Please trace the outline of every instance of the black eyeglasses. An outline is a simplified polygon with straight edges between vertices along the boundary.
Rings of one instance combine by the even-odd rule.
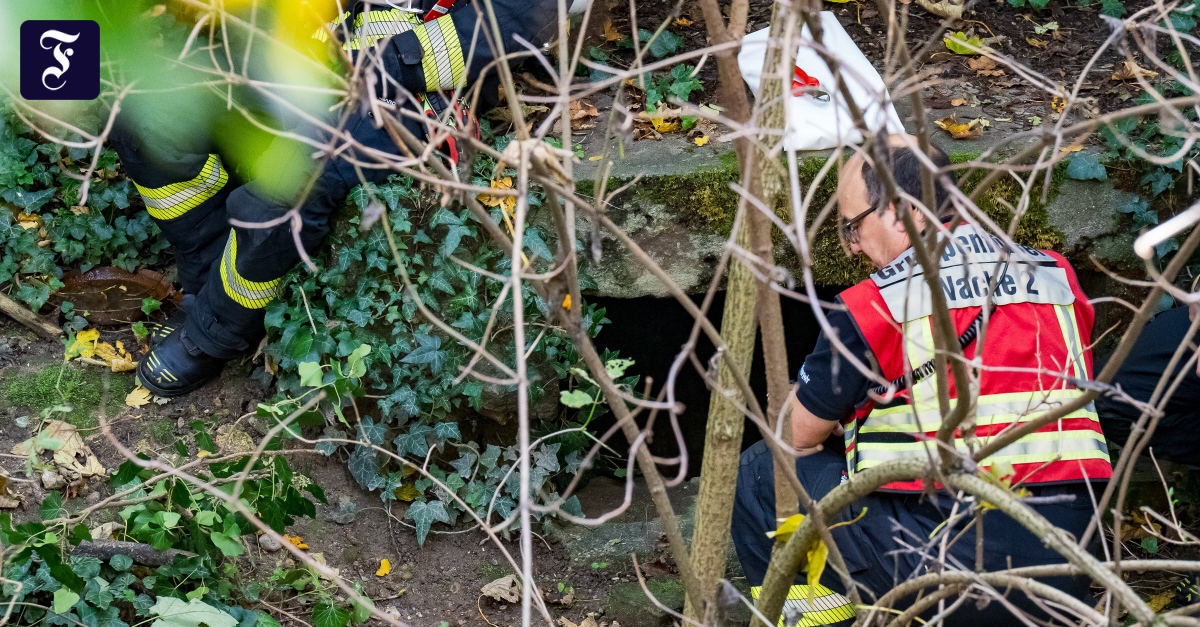
[[[863,220],[871,213],[875,211],[874,206],[862,212],[851,219],[847,220],[843,219],[842,230],[842,234],[845,240],[852,244],[857,244],[859,240],[858,224]]]

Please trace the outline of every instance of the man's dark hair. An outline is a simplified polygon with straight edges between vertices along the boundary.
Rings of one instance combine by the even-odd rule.
[[[891,170],[894,181],[898,188],[913,198],[923,199],[921,175],[922,164],[916,153],[907,146],[888,147],[887,159],[891,162]],[[886,207],[889,199],[883,182],[879,179],[873,166],[864,160],[862,170],[868,201],[872,207],[881,208]],[[936,206],[931,208],[940,215],[950,210],[949,193],[936,175],[934,179]],[[944,152],[931,145],[931,161],[939,168],[944,168],[950,165],[950,160]]]

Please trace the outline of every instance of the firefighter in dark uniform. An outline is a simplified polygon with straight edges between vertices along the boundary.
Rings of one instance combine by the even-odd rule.
[[[118,119],[111,141],[152,216],[172,246],[185,298],[182,306],[151,338],[153,348],[137,367],[138,380],[156,395],[169,397],[187,394],[218,375],[227,361],[253,349],[264,335],[264,309],[279,293],[283,276],[300,260],[290,221],[265,228],[247,228],[237,225],[275,222],[298,202],[302,226],[298,238],[309,255],[315,253],[328,233],[330,214],[360,182],[383,182],[392,170],[355,167],[351,160],[373,161],[358,148],[327,160],[307,195],[302,198],[277,197],[268,181],[242,181],[225,165],[211,133],[174,134],[172,120],[187,119],[200,128],[217,123],[212,107],[177,96],[166,107],[138,107],[137,99],[131,99]],[[496,56],[489,44],[490,22],[481,4],[468,0],[414,0],[412,8],[356,2],[334,23],[318,32],[317,39],[350,35],[340,44],[353,56],[369,50],[378,55],[376,96],[434,116],[452,105],[450,93],[482,81],[479,108],[492,107],[498,99]],[[557,0],[491,0],[508,51],[519,50],[518,37],[539,46],[557,32]],[[344,128],[367,149],[397,153],[396,144],[364,108],[349,115]],[[414,137],[426,137],[427,125],[411,116],[400,117]],[[274,150],[286,150],[291,139],[279,137],[261,157],[269,160]],[[299,132],[323,142],[322,132],[301,127]]]
[[[891,205],[873,166],[857,155],[840,170],[838,196],[843,234],[854,253],[867,255],[877,270],[868,280],[838,295],[840,307],[827,311],[828,320],[846,349],[903,390],[887,405],[871,402],[874,382],[838,355],[824,333],[800,370],[792,406],[793,444],[811,453],[796,460],[799,480],[818,501],[851,474],[891,459],[939,457],[930,443],[940,425],[936,380],[950,374],[934,372],[928,288],[913,266],[910,243],[898,212],[909,210],[920,229],[927,227],[925,215],[909,205]],[[980,440],[1011,425],[1014,417],[1038,412],[1083,394],[1056,372],[1082,379],[1091,377],[1090,341],[1093,313],[1068,263],[1054,252],[1010,248],[976,227],[946,219],[943,227],[954,236],[941,259],[940,282],[954,287],[946,299],[967,360],[976,358],[976,336],[965,333],[980,320],[983,307],[992,307],[983,349],[976,420]],[[887,484],[833,517],[833,522],[856,520],[831,531],[866,604],[902,581],[934,567],[920,549],[939,532],[951,537],[945,558],[951,567],[974,572],[976,559],[975,516],[966,514],[947,492],[919,481]],[[1021,439],[980,464],[1002,468],[1008,480],[1045,499],[1032,507],[1052,523],[1079,536],[1093,516],[1085,480],[1107,480],[1112,471],[1095,409],[1088,407]],[[731,532],[739,559],[756,599],[774,543],[767,534],[776,528],[772,458],[761,441],[742,453]],[[984,570],[1061,563],[1065,560],[1005,513],[994,510],[984,514]],[[816,590],[794,585],[784,612],[803,616],[803,625],[848,623],[855,616],[839,576],[827,567]],[[897,185],[911,197],[922,198],[921,161],[898,137],[890,139],[890,168]],[[965,603],[945,623],[951,625],[1022,624],[998,601]],[[1046,582],[1080,599],[1088,595],[1087,579],[1058,576]],[[1036,606],[1021,592],[1009,591],[1006,601],[1037,616]],[[993,303],[985,286],[1007,258]],[[938,185],[938,206],[946,208],[947,192]],[[941,168],[950,162],[940,151],[932,159]],[[977,274],[983,289],[970,288]],[[907,373],[915,383],[903,384]]]

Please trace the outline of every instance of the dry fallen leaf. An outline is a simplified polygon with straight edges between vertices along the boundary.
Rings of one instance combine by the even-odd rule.
[[[510,216],[514,214],[517,202],[515,196],[493,196],[485,194],[478,194],[477,199],[486,206],[493,207],[500,207]],[[511,177],[502,177],[502,178],[491,181],[490,186],[496,189],[512,189],[513,185]]]
[[[982,136],[983,131],[983,127],[979,124],[979,120],[974,120],[964,123],[959,123],[954,116],[949,116],[935,122],[936,125],[946,131],[955,139],[974,139]]]
[[[1004,69],[998,69],[995,61],[990,58],[981,55],[980,57],[969,59],[968,64],[969,68],[975,71],[978,76],[987,76],[996,77],[1005,75]]]
[[[96,345],[99,338],[99,330],[94,328],[81,331],[75,336],[74,340],[67,348],[65,352],[65,361],[77,356],[89,358],[95,355]]]
[[[482,594],[498,601],[510,603],[514,603],[520,600],[521,596],[521,588],[514,574],[506,576],[495,580],[483,586],[481,590]]]
[[[569,105],[569,116],[572,121],[583,120],[599,116],[598,109],[592,104],[583,100],[572,100]]]
[[[607,42],[614,42],[622,39],[623,37],[613,26],[611,20],[605,23],[603,30],[604,37]]]
[[[385,558],[380,561],[380,565],[376,573],[376,577],[383,577],[389,574],[391,571],[390,561]]]
[[[709,138],[706,134],[702,136],[696,137],[693,141],[696,146],[700,147],[704,146],[709,142]]]
[[[300,536],[294,535],[284,535],[283,538],[288,542],[298,549],[305,550],[309,548],[309,547],[303,540]]]
[[[63,421],[50,420],[38,435],[14,446],[11,452],[22,457],[27,457],[36,452],[34,448],[40,449],[53,450],[53,461],[56,466],[83,477],[98,475],[104,475],[106,471],[78,433],[76,427]],[[58,448],[52,448],[46,444],[53,442]]]
[[[1033,47],[1047,49],[1049,44],[1045,41],[1044,41],[1031,37],[1026,37],[1026,43]]]
[[[566,310],[570,310],[572,302],[571,299],[571,295],[567,294],[564,299],[562,303],[562,307]]]
[[[1056,95],[1052,97],[1051,104],[1051,109],[1056,113],[1062,113],[1065,108],[1066,103],[1066,99],[1061,96]]]
[[[593,162],[601,160],[603,157],[603,155],[596,155],[594,156],[588,157],[588,161]]]
[[[650,119],[651,123],[655,130],[661,133],[666,133],[678,131],[680,127],[680,124],[678,120],[672,120],[662,117],[655,117]]]
[[[1080,144],[1073,144],[1075,145],[1066,146],[1061,148],[1060,151],[1063,154],[1067,154],[1081,151],[1084,147]]]
[[[1175,597],[1175,593],[1173,590],[1169,590],[1153,596],[1147,602],[1148,607],[1155,613],[1162,611]]]
[[[956,98],[951,101],[951,105],[956,107],[963,106],[967,105],[967,100],[963,98]]]
[[[138,386],[126,396],[125,400],[126,406],[137,408],[148,404],[151,400],[151,392],[144,387]]]
[[[1111,76],[1112,80],[1118,81],[1122,81],[1134,79],[1140,76],[1146,79],[1152,79],[1158,76],[1157,72],[1145,69],[1140,67],[1133,60],[1125,60]]]
[[[681,27],[687,27],[693,25],[694,21],[686,17],[681,16],[681,17],[675,20],[675,25]]]

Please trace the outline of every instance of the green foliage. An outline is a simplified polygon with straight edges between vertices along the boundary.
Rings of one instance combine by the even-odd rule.
[[[1049,4],[1049,0],[1008,0],[1008,3],[1015,8],[1021,8],[1028,6],[1036,10],[1042,10]]]
[[[1164,128],[1162,124],[1171,124],[1169,115],[1141,118],[1135,116],[1120,119],[1099,129],[1107,150],[1097,157],[1104,165],[1088,163],[1085,173],[1096,173],[1096,167],[1107,170],[1107,175],[1117,179],[1120,185],[1136,189],[1139,195],[1118,210],[1131,216],[1134,229],[1138,230],[1159,224],[1161,211],[1175,209],[1177,204],[1175,188],[1184,175],[1184,163],[1200,156],[1200,147],[1194,145],[1185,151],[1183,135],[1170,127]],[[1173,81],[1167,81],[1155,86],[1161,99],[1189,95],[1187,88]],[[1172,22],[1179,28],[1195,29],[1196,24],[1189,13],[1193,11],[1172,13]],[[1175,238],[1158,245],[1156,255],[1160,261],[1180,246]],[[1176,157],[1167,163],[1160,165],[1141,157],[1139,151],[1158,157]],[[1193,109],[1184,107],[1178,113],[1194,125],[1198,116]],[[1156,101],[1155,95],[1147,92],[1134,101],[1138,104],[1148,104]],[[1081,154],[1074,157],[1067,171],[1070,176],[1076,160],[1085,156]],[[1200,259],[1188,264],[1192,270],[1200,268]],[[1180,13],[1183,19],[1176,21],[1175,13]]]
[[[1078,180],[1093,180],[1103,181],[1107,180],[1107,175],[1105,166],[1100,163],[1096,155],[1088,153],[1079,153],[1072,157],[1069,161],[1066,173],[1067,177]]]
[[[675,53],[684,42],[682,37],[675,34],[668,30],[663,29],[656,38],[654,32],[644,29],[637,30],[638,42],[643,45],[649,43],[649,52],[655,59],[660,59]]]
[[[668,72],[651,77],[646,83],[646,110],[651,112],[656,110],[666,100],[673,97],[684,102],[688,102],[692,92],[702,90],[703,86],[699,79],[693,76],[696,67],[686,64],[681,64],[674,67]]]
[[[61,277],[68,267],[86,271],[97,265],[111,265],[134,271],[143,266],[163,264],[167,245],[148,214],[130,203],[136,192],[131,182],[118,173],[116,152],[106,149],[101,152],[89,190],[86,207],[78,208],[81,181],[73,177],[85,172],[94,157],[94,150],[70,148],[44,142],[0,101],[0,197],[5,203],[0,212],[0,286],[36,311],[44,305],[54,291],[62,287]],[[67,141],[83,141],[76,133],[62,133]],[[94,116],[82,126],[98,127],[101,121]]]
[[[327,455],[343,455],[354,480],[386,500],[412,500],[407,516],[422,544],[434,524],[455,524],[468,508],[480,516],[510,517],[517,504],[516,446],[478,445],[477,413],[486,401],[516,394],[516,386],[486,384],[461,374],[473,352],[418,311],[418,302],[472,342],[485,342],[489,351],[514,368],[517,348],[513,342],[512,296],[497,304],[505,283],[494,278],[509,275],[511,259],[485,237],[473,216],[459,205],[441,206],[438,197],[423,193],[408,178],[394,177],[387,185],[358,187],[350,196],[351,215],[340,217],[330,245],[316,261],[319,271],[313,275],[300,268],[285,280],[284,298],[267,308],[268,343],[265,352],[278,369],[279,395],[274,403],[259,406],[260,416],[283,420],[320,389],[327,395],[318,408],[298,417],[290,436],[307,427],[324,430],[316,449]],[[528,334],[525,347],[532,378],[530,406],[537,404],[558,379],[569,378],[578,361],[572,340],[552,323],[550,308],[527,283],[522,294]],[[531,480],[533,492],[557,499],[556,475],[577,470],[589,440],[581,433],[585,423],[566,421],[579,431],[537,445]],[[526,255],[539,272],[550,269],[556,244],[549,236],[550,230],[535,222],[525,232]],[[381,223],[371,230],[362,229],[362,211],[374,202],[383,206],[398,248],[394,257]],[[584,325],[593,336],[606,321],[603,311],[583,303]],[[495,164],[482,159],[474,165],[475,183],[486,187]],[[379,451],[386,449],[420,467],[432,459],[427,478]],[[563,427],[558,420],[534,421],[535,437]],[[415,294],[407,292],[396,264],[397,257],[412,281]],[[472,366],[484,374],[499,377],[499,372],[484,360]],[[541,192],[534,191],[529,201],[534,212],[542,204]],[[501,205],[489,217],[503,226]],[[591,285],[589,276],[580,272],[585,290]],[[574,499],[566,507],[578,510]]]
[[[119,511],[126,528],[119,539],[144,542],[160,550],[179,549],[196,555],[189,557],[178,555],[172,562],[153,570],[135,566],[132,557],[117,554],[106,564],[93,557],[67,556],[70,546],[91,538],[87,525],[67,520],[60,493],[51,492],[40,506],[40,520],[14,526],[10,514],[0,515],[0,541],[5,547],[3,598],[31,606],[14,606],[14,624],[97,625],[120,627],[151,622],[161,627],[226,627],[276,624],[263,614],[239,606],[253,601],[233,579],[238,571],[223,559],[244,552],[241,535],[252,528],[247,518],[207,492],[174,478],[145,484],[156,473],[126,461],[109,480],[113,491],[131,490],[128,500],[141,501]],[[252,472],[240,495],[242,504],[280,533],[299,516],[315,516],[315,507],[309,496],[324,503],[323,492],[307,478],[294,474],[284,456],[268,456],[246,468],[250,458],[211,464],[200,479],[232,487],[232,477],[244,469]],[[33,605],[49,607],[49,612]]]

